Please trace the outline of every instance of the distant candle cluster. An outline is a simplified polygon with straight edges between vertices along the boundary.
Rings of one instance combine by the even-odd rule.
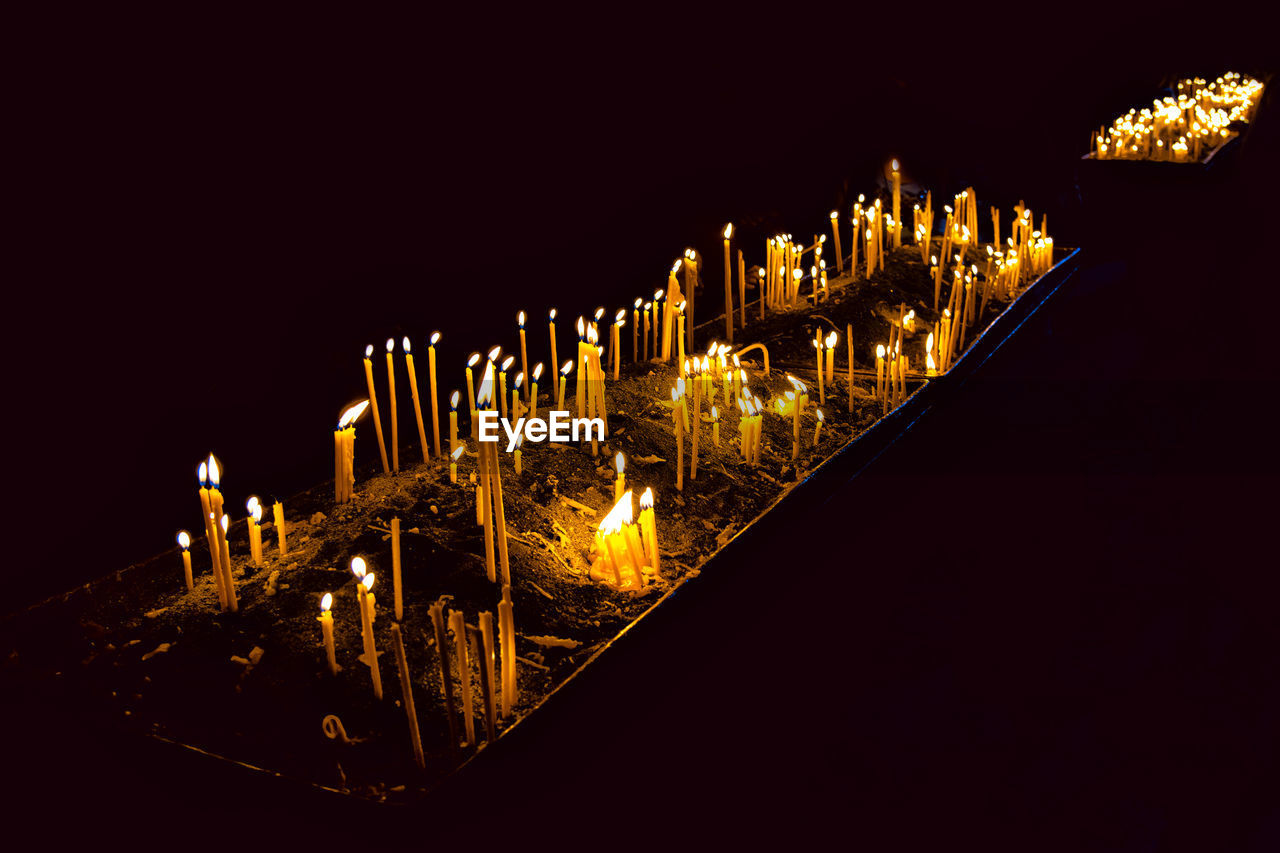
[[[1101,127],[1091,136],[1090,153],[1094,159],[1150,160],[1170,162],[1198,162],[1213,149],[1229,140],[1235,133],[1233,125],[1251,122],[1264,86],[1257,80],[1232,71],[1209,82],[1201,78],[1185,78],[1177,84],[1177,95],[1154,101],[1151,108],[1132,109],[1115,120],[1111,127]]]

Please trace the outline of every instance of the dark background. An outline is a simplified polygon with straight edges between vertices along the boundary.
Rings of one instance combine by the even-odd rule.
[[[760,582],[686,597],[599,675],[542,739],[511,757],[512,823],[528,839],[614,831],[635,820],[657,833],[671,820],[723,835],[752,836],[755,826],[911,849],[924,838],[1030,842],[1038,849],[1263,849],[1276,832],[1271,546],[1254,547],[1272,515],[1275,263],[1268,260],[1276,134],[1261,125],[1234,169],[1205,188],[1161,194],[1141,184],[1091,205],[1075,174],[1091,128],[1156,96],[1162,79],[1269,68],[1247,31],[1191,48],[1144,20],[1080,21],[1064,10],[956,21],[922,12],[839,21],[797,9],[759,20],[573,16],[537,9],[441,11],[428,20],[70,20],[32,30],[14,81],[16,248],[28,265],[8,281],[11,576],[3,612],[168,548],[178,527],[197,528],[194,468],[211,449],[223,459],[231,508],[249,494],[285,496],[328,477],[329,432],[341,407],[364,394],[363,346],[442,330],[441,395],[458,385],[467,352],[515,341],[515,311],[529,311],[531,360],[543,360],[547,307],[565,319],[651,293],[688,244],[708,254],[707,282],[719,281],[717,232],[730,219],[743,228],[749,263],[772,229],[808,234],[825,227],[827,211],[873,189],[889,157],[942,202],[972,184],[981,203],[1046,211],[1057,243],[1094,248],[1075,290],[1046,308],[975,386],[972,400],[918,433],[835,498],[807,535],[816,563],[841,564],[845,551],[822,533],[854,520],[861,548],[838,587],[848,611],[832,612],[829,580],[781,570],[766,548],[741,573]],[[814,636],[803,674],[847,670],[847,684],[823,715],[792,698],[779,659],[747,627]],[[94,808],[105,795],[74,757],[36,751],[13,780],[57,778],[70,808]],[[264,820],[254,783],[181,764],[181,782]],[[621,738],[587,708],[592,701],[642,718],[644,737]],[[170,815],[191,816],[141,770],[126,778]],[[280,801],[277,829],[325,808],[301,796]],[[902,515],[913,546],[888,551],[877,531]],[[943,524],[918,495],[949,492]],[[974,505],[991,507],[975,528],[953,514]],[[648,792],[641,817],[621,805],[635,788]],[[705,320],[718,300],[712,287],[698,308]]]

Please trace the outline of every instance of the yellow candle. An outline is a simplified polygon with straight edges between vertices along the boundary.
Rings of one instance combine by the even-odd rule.
[[[549,313],[549,333],[551,357],[550,364],[554,367],[558,360],[556,334],[555,325],[556,309],[552,308]]]
[[[393,472],[399,472],[398,453],[398,429],[397,400],[393,362],[394,339],[389,338],[386,343],[386,361],[389,390],[389,400],[392,467]]]
[[[816,448],[818,442],[820,430],[824,422],[824,416],[820,408],[816,412],[816,422],[813,443]]]
[[[683,419],[681,415],[682,397],[677,390],[672,390],[673,408],[673,418],[675,422],[675,436],[677,448],[677,490],[683,491]]]
[[[611,340],[610,344],[613,356],[613,379],[616,383],[619,378],[621,358],[620,345],[620,329],[624,321],[625,315],[625,310],[618,311],[619,317],[611,327]]]
[[[847,375],[848,397],[848,412],[853,413],[854,385],[854,368],[852,327],[850,322],[847,326],[846,338],[847,354]]]
[[[513,462],[516,475],[522,475],[522,452],[523,434],[519,434],[516,439],[516,444],[513,455],[514,457]]]
[[[458,447],[457,426],[457,407],[460,397],[459,391],[455,390],[451,393],[450,402],[449,427],[449,444],[451,455],[455,453]]]
[[[411,396],[424,462],[429,460],[429,450],[421,408],[414,359],[410,347],[410,339],[406,336],[402,341],[410,384]]]
[[[460,691],[466,744],[475,744],[474,710],[465,620],[463,611],[453,610],[449,616],[449,625],[454,634],[456,659],[459,673]]]
[[[615,466],[616,474],[614,494],[615,504],[619,501],[625,491],[625,459],[622,453],[618,452],[615,458]]]
[[[815,348],[817,367],[817,375],[820,400],[820,404],[825,404],[825,388],[823,358],[823,340],[819,335],[812,343]]]
[[[834,379],[835,349],[838,342],[838,332],[832,331],[827,337],[825,341],[827,371],[826,382],[834,389]]]
[[[398,622],[403,620],[403,611],[401,573],[401,543],[400,539],[401,527],[401,520],[397,517],[390,520],[393,579],[393,598],[395,618]]]
[[[634,303],[633,316],[633,362],[639,362],[639,345],[640,323],[640,309],[643,301],[642,298],[637,298]]]
[[[525,374],[522,372],[517,374],[511,396],[511,406],[510,410],[514,419],[520,417],[520,393],[524,380]]]
[[[222,581],[220,556],[218,549],[218,536],[216,535],[210,495],[211,491],[208,487],[208,462],[202,462],[199,467],[198,478],[200,485],[199,493],[202,509],[202,513],[211,560],[211,569],[215,582],[215,586],[218,594],[220,610],[225,611],[227,606],[226,596]]]
[[[446,709],[446,716],[450,732],[450,748],[451,752],[457,749],[458,738],[453,697],[453,690],[445,623],[443,615],[443,604],[437,603],[430,606],[428,611],[432,622],[442,687]]]
[[[520,342],[521,374],[528,376],[529,372],[527,358],[526,333],[525,326],[525,311],[520,311],[518,315],[519,338]]]
[[[372,622],[377,618],[372,590],[374,583],[374,575],[367,572],[365,561],[360,557],[354,557],[351,563],[351,569],[357,580],[357,592],[362,621],[363,652],[358,659],[369,667],[375,696],[378,700],[382,700],[382,687]]]
[[[221,517],[220,525],[221,531],[220,552],[224,585],[227,592],[228,610],[232,612],[238,612],[238,604],[234,584],[229,555],[229,545],[227,536],[230,520],[228,515],[224,513]]]
[[[725,316],[725,330],[726,338],[729,343],[733,343],[733,307],[731,257],[731,248],[730,244],[733,228],[732,223],[728,223],[723,231],[724,292]]]
[[[472,369],[482,356],[477,351],[469,357],[466,369],[466,376],[467,398],[469,403],[470,425],[470,431],[473,439],[477,438],[478,422]]]
[[[329,593],[325,593],[320,603],[321,613],[318,619],[322,627],[322,634],[328,667],[331,674],[336,675],[341,668],[336,661],[336,652],[334,638],[334,625],[331,610],[333,596]]]
[[[189,593],[193,588],[193,575],[191,559],[189,549],[191,541],[189,533],[184,530],[177,533],[177,541],[181,548],[184,576],[186,587]]]
[[[573,370],[573,363],[571,360],[565,362],[561,368],[556,408],[557,411],[564,411],[564,400],[568,374]]]
[[[895,225],[901,222],[901,179],[898,160],[894,158],[891,163],[892,199],[892,215]],[[902,229],[898,226],[895,231],[895,247],[901,247],[900,233]]]
[[[717,408],[714,404],[711,409],[711,413],[713,429],[713,443],[718,449],[720,446],[718,412]]]
[[[655,575],[660,571],[660,557],[657,544],[656,525],[653,507],[654,497],[651,488],[646,488],[640,499],[641,511],[639,521],[645,545],[649,565],[654,569]]]
[[[502,719],[509,718],[518,699],[517,692],[515,634],[510,584],[504,584],[502,592],[502,599],[498,604],[500,622],[499,627],[500,632],[502,679]]]
[[[394,624],[390,627],[401,685],[403,702],[410,730],[411,743],[415,760],[420,769],[425,768],[425,761],[413,696],[409,671],[399,624]]]
[[[686,359],[685,354],[685,340],[684,336],[685,322],[684,311],[687,303],[683,301],[676,308],[677,318],[678,364],[683,365]],[[682,376],[685,375],[682,368]]]
[[[273,518],[277,536],[279,553],[282,558],[287,553],[286,548],[286,527],[283,503],[277,500],[273,505]]]
[[[649,362],[649,349],[651,322],[652,302],[645,302],[643,306],[643,342],[642,348],[643,360]]]
[[[378,440],[384,474],[389,474],[390,470],[377,403],[372,368],[371,358],[373,350],[372,345],[368,345],[365,352],[364,365],[370,404],[372,409],[376,433]]]
[[[451,483],[456,484],[457,482],[457,461],[465,450],[464,446],[458,446],[451,455],[450,468],[450,477]]]
[[[514,356],[508,355],[501,364],[498,376],[499,380],[499,400],[502,418],[507,418],[509,414],[506,398],[506,384],[507,373],[514,361]]]
[[[262,555],[261,532],[260,522],[262,515],[262,508],[257,497],[253,496],[247,501],[247,510],[249,515],[247,522],[250,544],[250,558],[253,565],[258,568],[263,565]]]
[[[497,684],[495,670],[494,638],[493,617],[491,612],[485,611],[478,615],[481,637],[482,650],[481,665],[481,674],[485,708],[485,717],[487,736],[491,744],[496,739],[495,698]]]
[[[694,414],[692,424],[690,480],[696,480],[700,431],[700,420],[702,393],[701,375],[694,380]]]
[[[884,345],[878,344],[876,350],[877,394],[877,398],[883,397],[884,393],[884,378],[885,356],[886,353]]]
[[[843,257],[839,225],[839,214],[837,210],[832,210],[829,215],[833,235],[834,247],[836,255],[837,270],[838,274],[843,272]]]
[[[441,335],[438,331],[433,333],[430,339],[428,352],[429,360],[429,382],[433,428],[433,446],[437,459],[441,454],[438,403],[436,357],[435,345],[440,339]]]
[[[532,376],[532,384],[530,396],[530,405],[531,409],[530,418],[537,418],[538,414],[538,384],[544,365],[540,362],[535,365]]]

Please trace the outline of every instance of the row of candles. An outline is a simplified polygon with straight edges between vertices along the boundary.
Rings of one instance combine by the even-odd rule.
[[[1200,78],[1187,78],[1178,82],[1175,94],[1154,101],[1150,108],[1132,109],[1115,119],[1110,127],[1101,127],[1090,137],[1090,155],[1096,159],[1154,160],[1169,162],[1197,162],[1209,150],[1230,138],[1232,123],[1251,121],[1264,87],[1263,82],[1231,71],[1211,81]]]

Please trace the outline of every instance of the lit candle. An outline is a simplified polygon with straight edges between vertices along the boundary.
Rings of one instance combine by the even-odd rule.
[[[847,356],[847,375],[848,397],[848,412],[853,413],[854,385],[854,367],[852,327],[850,322],[847,326],[846,336]]]
[[[820,334],[811,342],[815,348],[817,367],[817,373],[820,401],[820,405],[825,405],[825,388],[823,358],[823,340]]]
[[[228,611],[238,612],[238,606],[229,556],[229,544],[227,535],[229,528],[230,520],[228,514],[221,514],[220,527],[221,538],[220,543],[220,553],[224,583],[228,596]]]
[[[451,393],[450,402],[449,427],[449,446],[452,455],[458,447],[457,426],[457,406],[460,398],[460,394],[456,389]]]
[[[322,627],[322,634],[328,667],[331,674],[336,675],[341,668],[336,661],[336,653],[334,637],[334,625],[331,610],[333,597],[331,593],[325,593],[320,603],[321,613],[317,618]]]
[[[191,541],[189,533],[184,530],[177,533],[177,541],[181,548],[184,576],[186,587],[189,593],[193,588],[193,575],[191,557],[189,549]]]
[[[429,460],[429,451],[421,408],[414,360],[410,345],[410,339],[406,336],[402,341],[410,384],[411,396],[424,462]]]
[[[250,545],[250,558],[253,565],[259,568],[263,563],[262,557],[261,528],[260,523],[262,515],[262,509],[259,500],[256,496],[251,496],[247,502],[248,517],[247,522]]]
[[[614,494],[615,503],[620,500],[625,490],[625,459],[622,453],[618,452],[615,458],[615,464],[616,476]]]
[[[725,298],[725,330],[726,338],[729,343],[733,343],[733,307],[731,261],[731,248],[730,244],[733,227],[732,223],[728,223],[723,231],[724,290]]]
[[[511,409],[512,417],[518,419],[520,416],[521,405],[520,400],[520,393],[524,380],[525,374],[522,372],[517,374],[511,396]]]
[[[223,499],[219,488],[220,484],[221,468],[215,457],[211,453],[208,458],[208,473],[210,484],[210,503],[215,520],[220,519],[222,524],[218,530],[218,524],[214,525],[214,531],[219,547],[220,568],[227,600],[227,609],[233,612],[238,612],[238,603],[230,564],[229,549],[226,533],[229,526],[229,518],[223,511]]]
[[[473,368],[480,359],[482,354],[475,352],[469,357],[466,369],[466,383],[469,406],[470,422],[470,430],[472,438],[476,440],[478,433],[478,420],[475,402],[475,396],[473,376]]]
[[[567,381],[567,377],[573,368],[573,362],[569,360],[562,365],[560,372],[559,388],[558,390],[556,411],[564,411],[564,400]]]
[[[586,417],[586,402],[587,392],[586,383],[588,379],[587,370],[587,350],[585,317],[580,316],[577,322],[578,342],[577,375],[575,385],[576,408],[578,418]]]
[[[342,504],[349,502],[352,496],[354,481],[354,446],[355,422],[369,406],[368,400],[349,406],[342,414],[335,432],[335,503]]]
[[[401,520],[396,516],[390,520],[390,534],[392,558],[393,582],[393,598],[395,618],[398,622],[403,620],[403,608],[401,574]]]
[[[825,341],[827,373],[826,380],[828,385],[834,389],[834,377],[835,351],[838,340],[838,332],[832,331],[827,337]]]
[[[877,398],[883,397],[884,393],[884,377],[885,357],[886,351],[884,345],[878,344],[876,350],[877,393]]]
[[[415,761],[421,770],[425,767],[425,761],[413,696],[409,671],[399,624],[392,624],[391,632],[401,686],[403,703],[408,721],[413,752]]]
[[[372,345],[368,345],[365,352],[364,365],[370,404],[372,409],[376,433],[378,440],[384,474],[389,474],[390,470],[376,398],[376,393],[373,378],[371,358],[373,350]]]
[[[429,382],[433,428],[433,446],[437,459],[441,454],[437,383],[436,354],[435,347],[442,335],[437,331],[433,333],[429,340],[428,354],[429,358]]]
[[[451,610],[449,617],[449,625],[454,634],[455,648],[461,691],[461,700],[466,744],[474,744],[476,739],[475,735],[473,701],[471,682],[471,672],[468,653],[464,613],[459,610]]]
[[[660,305],[663,301],[665,291],[660,288],[655,291],[652,303],[652,358],[657,359],[661,357],[661,352],[658,339],[663,322],[659,314]]]
[[[286,552],[286,527],[283,502],[278,500],[273,505],[273,519],[277,535],[279,552],[281,557],[285,556]]]
[[[691,448],[691,457],[690,480],[696,480],[700,431],[700,418],[703,382],[700,374],[693,382],[694,410],[692,425]]]
[[[837,210],[832,210],[829,215],[830,218],[837,264],[837,273],[843,273],[843,258],[839,225],[839,214]]]
[[[386,343],[386,361],[389,389],[389,400],[392,468],[393,472],[399,472],[398,453],[398,429],[397,400],[393,362],[394,339],[389,338]]]
[[[458,446],[451,455],[450,467],[449,470],[451,483],[457,484],[457,461],[465,450],[464,446]]]
[[[683,420],[681,416],[682,396],[677,389],[671,392],[673,403],[673,418],[675,422],[675,436],[677,448],[677,491],[683,491]]]
[[[714,404],[711,409],[711,413],[713,429],[713,443],[718,449],[720,445],[718,414],[717,408]]]
[[[527,353],[525,323],[525,312],[521,310],[518,314],[518,321],[520,345],[521,369],[522,375],[529,375],[527,359]]]
[[[824,422],[824,416],[822,411],[819,408],[816,412],[816,422],[813,440],[813,445],[816,447],[819,437],[820,430]]]
[[[611,329],[611,349],[613,356],[613,379],[616,383],[619,378],[621,360],[620,339],[620,329],[625,323],[625,309],[620,309],[615,316],[615,321]]]
[[[892,215],[894,224],[901,223],[901,179],[898,160],[894,158],[891,163],[891,175],[893,200]],[[901,247],[900,233],[901,229],[899,225],[895,230],[895,247]]]
[[[514,356],[509,355],[502,361],[498,375],[499,381],[499,400],[502,417],[506,419],[509,415],[506,399],[506,384],[507,373],[514,361]]]
[[[552,308],[549,313],[549,333],[551,357],[550,363],[553,367],[558,361],[555,323],[556,313],[556,309]]]
[[[220,609],[225,611],[227,606],[225,590],[222,583],[220,556],[218,550],[218,539],[215,530],[208,476],[208,462],[202,462],[198,468],[199,496],[202,508],[202,513],[211,560],[211,570],[215,580],[215,584],[219,599]]]
[[[639,500],[641,509],[639,522],[647,553],[648,563],[654,569],[655,575],[659,572],[660,562],[656,532],[656,526],[653,507],[654,499],[651,487],[646,489]]]
[[[651,321],[651,314],[652,302],[644,302],[643,307],[643,344],[642,348],[643,358],[645,362],[649,362],[649,348]]]
[[[639,345],[640,323],[640,311],[643,300],[642,298],[637,298],[634,303],[633,316],[633,362],[639,362]]]
[[[522,475],[522,453],[523,433],[517,435],[514,453],[514,469],[517,476]]]
[[[373,623],[376,618],[375,601],[372,591],[374,583],[374,574],[367,572],[365,561],[360,557],[354,557],[351,563],[351,569],[357,580],[357,592],[362,621],[363,654],[357,659],[369,666],[375,696],[377,700],[382,700],[382,687],[373,628]]]
[[[541,374],[543,370],[543,363],[540,362],[535,365],[532,375],[532,386],[530,396],[531,413],[530,418],[537,418],[538,414],[538,385]]]
[[[684,335],[685,325],[685,315],[686,301],[681,301],[675,308],[677,319],[678,361],[682,365],[685,361],[685,339]]]

